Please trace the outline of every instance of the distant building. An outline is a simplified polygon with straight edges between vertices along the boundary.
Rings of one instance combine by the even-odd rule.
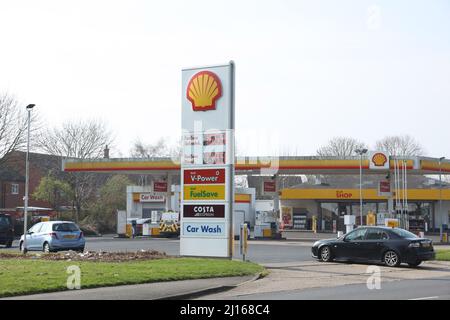
[[[0,166],[0,188],[1,193],[0,206],[0,210],[9,210],[24,206],[25,182],[26,152],[14,151],[4,157]],[[56,176],[62,176],[61,167],[61,157],[51,155],[36,153],[29,153],[29,196],[29,207],[43,207],[48,208],[52,205],[45,201],[35,200],[32,195],[38,186],[42,178],[53,172]]]

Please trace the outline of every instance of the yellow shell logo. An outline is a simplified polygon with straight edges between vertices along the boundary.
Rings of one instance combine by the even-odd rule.
[[[383,167],[387,162],[388,160],[385,154],[381,153],[375,153],[372,158],[372,162],[373,162],[375,166],[379,167]]]
[[[193,111],[199,111],[216,110],[216,101],[220,98],[222,94],[222,90],[221,83],[218,77],[214,73],[207,71],[203,71],[198,73],[193,76],[188,84],[187,89],[187,99],[192,103]]]

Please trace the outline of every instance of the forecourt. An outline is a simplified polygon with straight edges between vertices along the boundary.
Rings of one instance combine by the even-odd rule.
[[[426,157],[397,157],[389,156],[388,168],[383,170],[371,170],[370,165],[370,158],[363,158],[361,163],[359,157],[263,157],[259,158],[251,157],[235,157],[235,175],[246,175],[262,182],[269,178],[275,180],[277,192],[265,195],[264,199],[274,199],[275,209],[285,206],[303,207],[305,203],[309,203],[310,211],[322,203],[326,202],[331,203],[337,207],[335,203],[346,204],[350,202],[354,205],[359,205],[359,184],[349,187],[338,185],[332,188],[298,187],[283,188],[280,182],[285,176],[306,174],[331,175],[343,177],[358,176],[361,165],[364,182],[374,181],[388,174],[393,178],[396,163],[401,162],[405,164],[406,175],[411,178],[426,175],[450,175],[450,161]],[[62,169],[67,172],[94,172],[136,174],[145,174],[170,181],[176,184],[180,184],[180,161],[167,158],[137,159],[129,158],[107,159],[65,159],[62,163]],[[417,203],[434,204],[434,211],[433,225],[435,232],[439,227],[441,223],[449,225],[449,218],[447,212],[450,208],[450,188],[444,185],[441,191],[437,186],[415,186],[408,181],[408,201]],[[366,187],[362,192],[364,201],[378,203],[376,208],[381,208],[380,202],[385,207],[389,201],[393,202],[393,197],[379,195],[375,187],[371,189]],[[215,185],[222,183],[223,174],[216,176],[202,174],[200,179],[209,179],[210,185],[208,192],[221,192],[213,189]],[[203,216],[207,216],[210,209],[215,210],[217,215],[222,215],[220,208],[209,205],[195,210],[203,210]],[[199,175],[185,176],[185,181],[197,182]],[[175,195],[172,191],[165,194],[167,203],[171,203],[169,199]],[[195,186],[186,190],[197,197]],[[440,218],[438,210],[441,198],[443,204]],[[236,195],[235,202],[247,200]],[[188,212],[193,215],[198,214],[193,208]],[[326,231],[332,231],[332,227],[328,223]],[[390,190],[396,190],[392,181]],[[433,209],[429,209],[431,217]],[[400,189],[397,194],[402,194]]]

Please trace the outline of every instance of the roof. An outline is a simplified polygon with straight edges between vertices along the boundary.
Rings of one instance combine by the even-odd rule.
[[[58,176],[62,175],[61,169],[61,165],[62,157],[53,155],[39,153],[29,152],[29,159],[30,167],[37,168],[42,171],[47,173],[51,172]],[[2,167],[4,168],[16,170],[20,173],[24,174],[25,172],[26,152],[20,151],[14,151],[4,156]]]
[[[75,222],[71,221],[62,221],[58,220],[56,221],[42,221],[45,223],[49,223],[53,224],[60,223],[70,223],[75,224]]]
[[[236,171],[241,174],[266,174],[270,175],[277,174],[359,174],[360,166],[360,161],[358,157],[237,157],[235,163]],[[84,172],[88,171],[95,172],[150,173],[161,174],[174,173],[179,174],[180,168],[180,161],[177,159],[165,158],[118,158],[114,159],[62,159],[62,169],[67,172]],[[418,157],[390,157],[390,170],[393,171],[395,167],[395,160],[405,161],[408,172],[412,174],[437,174],[440,170],[444,174],[450,174],[450,160],[445,160],[440,163],[438,158]],[[362,167],[364,174],[377,174],[381,170],[373,170],[369,168],[369,161],[367,158],[362,160]]]
[[[8,168],[0,168],[0,181],[20,182],[25,182],[25,177],[16,171],[12,169]]]
[[[305,182],[294,186],[288,187],[294,189],[331,189],[335,188],[346,189],[359,189],[360,179],[359,175],[329,175],[327,176],[323,176],[318,183],[310,182]],[[440,180],[422,175],[407,175],[407,183],[408,189],[440,189]],[[362,176],[362,189],[377,189],[379,181],[386,180],[386,174],[380,175]],[[442,181],[442,189],[450,189],[450,184],[446,182]],[[394,175],[391,174],[390,179],[394,181]]]

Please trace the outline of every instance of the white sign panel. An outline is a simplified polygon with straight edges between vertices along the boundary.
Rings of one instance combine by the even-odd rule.
[[[141,193],[139,196],[140,203],[141,202],[163,202],[165,201],[165,197],[163,195],[152,193]]]
[[[189,132],[202,132],[210,130],[219,130],[234,129],[234,65],[231,64],[201,68],[184,69],[182,72],[182,129]]]
[[[210,236],[217,237],[226,237],[227,233],[226,230],[225,223],[211,223],[203,222],[205,223],[191,222],[184,222],[183,225],[183,236],[191,236],[212,237]]]
[[[234,63],[210,67],[186,69],[182,70],[182,133],[181,192],[181,206],[182,210],[181,219],[180,254],[186,256],[199,256],[232,257],[232,241],[231,234],[234,188]],[[202,217],[195,213],[198,208],[213,208],[214,212],[208,219],[206,214]]]
[[[389,170],[390,168],[389,154],[383,151],[372,151],[368,153],[369,161],[369,168],[372,170]]]

